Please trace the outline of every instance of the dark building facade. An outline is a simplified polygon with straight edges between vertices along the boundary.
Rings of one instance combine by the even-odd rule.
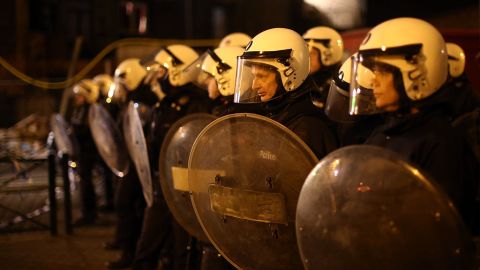
[[[213,39],[211,44],[226,34],[237,31],[244,32],[252,36],[266,29],[274,27],[287,27],[302,33],[309,28],[318,25],[330,26],[342,31],[370,27],[389,18],[404,16],[413,16],[425,19],[440,27],[468,29],[477,32],[480,25],[478,1],[467,0],[451,1],[420,1],[407,0],[394,3],[368,0],[341,0],[333,4],[329,1],[277,0],[168,0],[133,1],[121,0],[4,0],[0,12],[0,31],[2,38],[0,45],[0,56],[24,74],[43,81],[62,81],[80,70],[107,45],[122,38],[135,37],[175,40]],[[58,111],[63,89],[45,90],[22,81],[0,66],[0,127],[7,127],[34,112],[44,115]],[[112,73],[118,61],[118,54],[111,52],[88,74]]]

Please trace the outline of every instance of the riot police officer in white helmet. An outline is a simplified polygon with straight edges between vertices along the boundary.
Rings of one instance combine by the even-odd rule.
[[[323,111],[313,105],[309,93],[314,90],[315,85],[311,79],[307,79],[310,68],[309,52],[305,40],[297,33],[287,28],[273,28],[260,33],[254,37],[242,55],[237,60],[237,74],[234,101],[240,103],[258,102],[262,103],[267,116],[285,125],[305,141],[319,158],[338,147],[334,133],[322,118]]]
[[[73,90],[75,102],[74,109],[70,120],[73,128],[73,132],[81,146],[78,156],[78,171],[80,178],[80,191],[81,213],[81,217],[73,223],[76,225],[85,225],[94,223],[97,218],[97,211],[96,196],[93,181],[93,175],[92,173],[97,156],[96,148],[93,141],[88,120],[88,112],[90,105],[96,102],[99,96],[99,87],[90,79],[84,79],[74,85]]]
[[[422,20],[414,18],[397,18],[382,23],[373,28],[367,35],[359,48],[358,55],[352,59],[353,63],[350,90],[350,114],[367,114],[382,111],[386,118],[385,124],[377,128],[365,143],[385,147],[399,153],[408,160],[419,166],[430,174],[440,184],[459,210],[467,224],[471,222],[478,176],[478,165],[464,139],[451,127],[445,105],[442,100],[442,93],[448,90],[446,86],[448,74],[448,55],[442,35],[430,24]],[[360,71],[364,68],[371,70],[370,87],[360,87],[366,76]]]

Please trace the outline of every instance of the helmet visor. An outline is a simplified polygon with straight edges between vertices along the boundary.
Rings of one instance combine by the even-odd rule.
[[[207,58],[208,54],[209,53],[204,53],[192,63],[188,66],[182,71],[182,76],[184,80],[192,83],[198,87],[204,90],[208,90],[208,83],[211,79],[213,76],[207,72],[202,69],[203,63],[206,58]]]
[[[235,87],[234,102],[239,103],[253,103],[266,102],[278,97],[285,92],[280,75],[280,72],[287,77],[293,73],[293,69],[290,67],[291,49],[275,51],[247,51],[241,56],[237,57],[237,70]]]
[[[352,57],[352,62],[349,95],[350,93],[349,104],[349,113],[352,115],[361,115],[378,113],[379,111],[376,105],[376,99],[374,93],[373,86],[375,79],[375,75],[373,71],[369,68],[370,58],[368,60],[364,57],[359,54]]]
[[[336,78],[331,81],[330,87],[327,98],[325,108],[325,114],[332,120],[336,122],[343,123],[348,123],[353,122],[356,120],[355,116],[349,114],[349,84],[343,81]]]
[[[154,60],[150,61],[149,61],[142,64],[145,69],[147,73],[145,77],[145,83],[147,84],[151,84],[155,80],[162,80],[166,78],[168,73],[168,69],[159,63]]]
[[[358,55],[352,58],[352,68],[350,94],[351,98],[350,109],[350,114],[370,114],[382,111],[393,111],[398,109],[401,104],[401,95],[423,96],[421,89],[427,86],[425,78],[426,74],[425,61],[425,57],[422,52],[422,44],[410,44],[405,46],[391,47],[382,46],[379,48],[374,48],[359,51]]]

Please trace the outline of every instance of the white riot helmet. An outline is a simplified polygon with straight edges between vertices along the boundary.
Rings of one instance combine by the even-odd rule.
[[[106,74],[99,74],[93,78],[93,81],[98,85],[100,92],[101,95],[105,97],[108,97],[108,93],[113,84],[113,79],[110,75]]]
[[[450,77],[456,78],[463,74],[465,66],[466,61],[466,57],[464,52],[462,48],[458,45],[454,43],[447,42],[446,45],[448,57],[449,73]]]
[[[252,67],[257,66],[262,66],[278,73],[281,85],[286,92],[294,91],[305,81],[309,73],[310,63],[309,52],[306,44],[304,40],[299,34],[292,30],[284,28],[273,28],[260,33],[253,38],[243,54],[237,60],[237,72],[234,101],[238,103],[259,102],[258,95],[252,88],[254,78],[252,74]]]
[[[142,81],[146,77],[147,73],[146,69],[140,64],[140,59],[136,58],[130,58],[121,62],[115,70],[114,74],[114,78],[115,86],[117,87],[120,85],[126,88],[127,91],[135,91]]]
[[[156,63],[160,64],[160,67],[165,69],[168,73],[168,78],[171,85],[176,86],[182,86],[190,82],[185,78],[183,76],[182,71],[198,58],[198,54],[195,50],[188,46],[179,44],[175,44],[166,47],[160,50],[156,55],[154,59]]]
[[[319,51],[321,55],[320,59],[323,66],[331,66],[339,63],[342,59],[344,48],[343,40],[339,33],[335,30],[329,27],[317,26],[310,29],[302,35],[311,51],[314,47]]]
[[[99,94],[99,88],[98,86],[93,80],[89,79],[84,79],[74,85],[73,89],[73,93],[76,95],[83,96],[88,104],[92,104],[96,102],[98,98]]]
[[[235,78],[237,71],[237,57],[241,55],[244,51],[244,49],[238,46],[228,46],[226,47],[218,48],[212,51],[208,50],[185,70],[184,76],[203,89],[208,90],[209,86],[210,80],[214,79],[219,92],[223,96],[230,96],[234,94],[235,86]]]
[[[414,18],[397,18],[382,23],[373,28],[367,35],[360,46],[357,57],[353,58],[351,79],[350,98],[350,112],[358,114],[373,113],[368,109],[372,106],[360,107],[363,103],[356,102],[362,99],[364,92],[359,86],[362,79],[359,66],[370,69],[376,74],[384,74],[388,72],[393,74],[395,88],[400,98],[398,105],[417,101],[427,98],[437,91],[446,82],[448,70],[446,47],[442,35],[430,24],[422,20]],[[372,94],[368,91],[367,95]]]
[[[237,46],[245,48],[248,44],[252,38],[248,35],[244,33],[240,32],[235,32],[227,35],[221,40],[218,46],[220,48],[227,46]]]

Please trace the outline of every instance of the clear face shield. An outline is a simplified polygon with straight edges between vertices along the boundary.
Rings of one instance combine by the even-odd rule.
[[[332,120],[336,122],[343,123],[347,123],[354,122],[357,118],[354,116],[349,114],[349,100],[350,96],[349,91],[350,85],[344,80],[344,74],[342,73],[331,81],[329,90],[324,111],[327,116]]]
[[[168,69],[159,63],[154,60],[152,60],[142,64],[147,72],[147,73],[144,80],[145,84],[152,84],[157,80],[162,80],[166,79],[168,73]]]
[[[161,63],[156,59],[151,57],[147,60],[142,62],[142,66],[146,69],[146,73],[144,81],[144,84],[149,85],[151,89],[157,96],[161,101],[166,95],[161,87],[160,81],[166,80],[168,77],[169,71],[167,66]]]
[[[406,95],[413,100],[416,95],[421,95],[423,88],[427,86],[425,82],[426,69],[424,64],[426,59],[421,52],[422,44],[412,44],[403,46],[387,48],[372,49],[361,51],[356,56],[352,57],[352,67],[350,91],[350,114],[371,114],[383,111],[396,111],[401,105],[401,95]]]
[[[204,61],[208,56],[208,52],[205,52],[191,64],[183,70],[182,75],[184,78],[198,87],[204,90],[208,90],[208,85],[211,80],[214,79],[212,75],[207,72],[202,68]]]
[[[289,62],[291,56],[292,50],[288,49],[287,50],[268,52],[246,52],[241,56],[237,57],[237,70],[235,86],[234,103],[255,103],[266,102],[281,95],[280,91],[284,91],[280,74],[281,72],[286,77],[290,76],[294,71]]]
[[[209,50],[182,71],[182,75],[186,80],[190,81],[198,87],[209,92],[209,97],[213,99],[220,95],[220,89],[224,89],[224,93],[230,87],[229,83],[233,83],[224,74],[232,68],[228,64],[224,63],[214,51]]]
[[[351,60],[351,73],[349,93],[350,96],[349,101],[349,115],[365,115],[372,114],[380,112],[379,111],[376,106],[375,96],[374,94],[373,85],[375,77],[374,72],[365,65],[364,59],[360,53],[356,55],[352,56]]]

